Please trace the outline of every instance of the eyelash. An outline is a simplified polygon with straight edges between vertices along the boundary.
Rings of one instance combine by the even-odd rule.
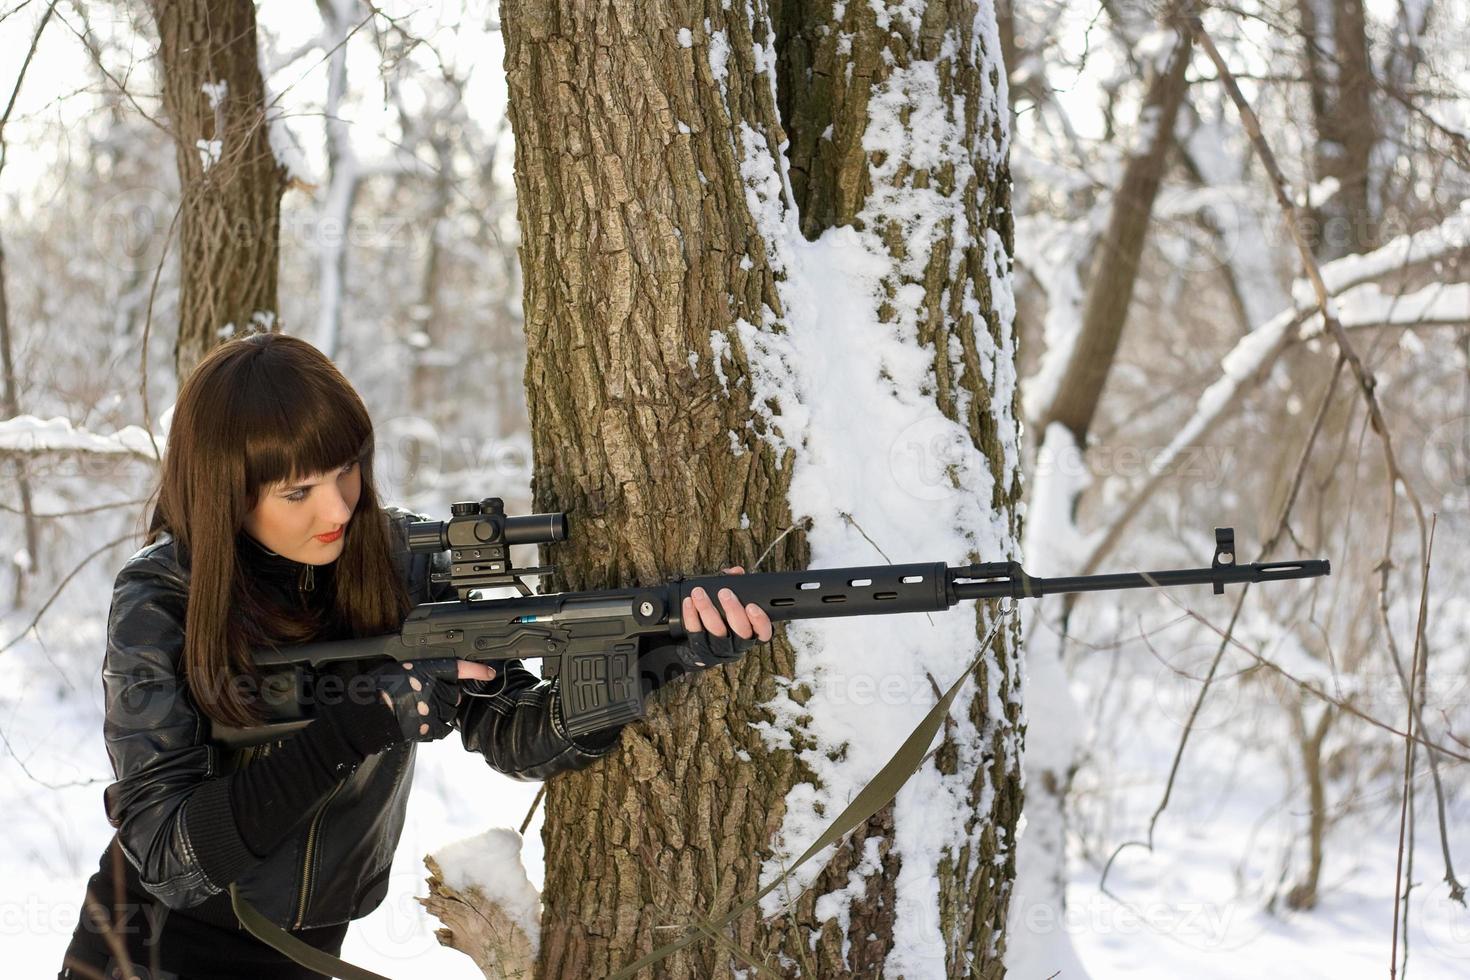
[[[289,494],[283,495],[283,499],[289,502],[296,503],[303,502],[308,491],[304,490],[296,490]],[[356,465],[356,460],[344,465],[340,472],[345,475]]]

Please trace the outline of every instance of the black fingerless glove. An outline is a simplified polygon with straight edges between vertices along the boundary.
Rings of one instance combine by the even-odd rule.
[[[645,693],[650,693],[686,674],[692,674],[737,661],[747,651],[759,643],[755,638],[742,638],[732,632],[720,637],[713,636],[706,630],[688,634],[683,643],[666,643],[649,647],[640,654],[639,669]]]
[[[693,670],[703,670],[734,662],[759,642],[754,637],[742,638],[732,632],[728,632],[722,636],[715,637],[706,630],[688,634],[685,646]]]
[[[386,699],[397,720],[402,741],[430,741],[445,737],[451,732],[460,695],[457,678],[458,664],[453,658],[417,659],[388,664],[375,669],[368,675],[375,679],[380,701]]]

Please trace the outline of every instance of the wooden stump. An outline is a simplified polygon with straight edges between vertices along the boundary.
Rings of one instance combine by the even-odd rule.
[[[497,903],[475,886],[462,893],[445,882],[439,865],[431,855],[423,859],[430,872],[428,882],[430,894],[419,900],[429,912],[446,925],[436,930],[436,936],[443,945],[459,950],[472,958],[487,978],[505,978],[509,980],[528,980],[532,977],[535,954],[530,938]]]

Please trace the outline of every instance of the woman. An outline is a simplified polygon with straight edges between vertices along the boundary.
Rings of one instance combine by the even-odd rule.
[[[373,430],[362,400],[327,358],[304,341],[280,334],[259,334],[219,345],[191,374],[179,391],[146,545],[126,562],[115,582],[103,670],[106,699],[104,734],[117,780],[104,791],[107,814],[116,832],[91,883],[60,977],[136,976],[151,980],[318,977],[244,931],[232,911],[230,887],[268,918],[311,946],[337,955],[351,919],[364,917],[382,902],[403,821],[417,743],[459,731],[465,749],[481,753],[492,767],[519,779],[539,779],[589,765],[614,750],[620,728],[571,739],[563,726],[558,683],[540,680],[513,660],[501,668],[449,659],[305,669],[289,705],[273,703],[250,649],[395,632],[414,604],[454,597],[448,585],[430,585],[430,557],[408,552],[405,528],[417,515],[381,506],[372,480]],[[768,617],[723,591],[718,609],[701,591],[683,605],[690,643],[649,653],[642,668],[661,678],[669,667],[695,670],[732,660],[772,632]],[[297,734],[237,752],[210,741],[210,724],[247,727],[280,718],[283,708],[307,712],[313,720]]]

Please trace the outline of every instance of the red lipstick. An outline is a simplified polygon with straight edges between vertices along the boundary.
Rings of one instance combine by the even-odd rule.
[[[326,534],[315,536],[316,540],[323,543],[332,543],[342,536],[344,529],[340,528],[337,531]]]

